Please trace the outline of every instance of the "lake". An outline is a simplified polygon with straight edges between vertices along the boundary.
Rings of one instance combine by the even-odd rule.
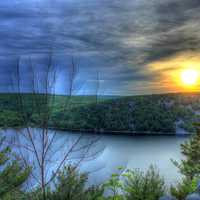
[[[156,165],[159,170],[161,175],[165,178],[167,184],[174,183],[178,181],[181,177],[176,168],[172,163],[170,159],[179,160],[181,159],[180,144],[187,140],[187,136],[127,136],[109,135],[103,134],[105,135],[98,136],[97,142],[95,142],[91,149],[86,158],[82,163],[81,161],[80,169],[81,171],[90,172],[89,177],[89,183],[94,184],[99,184],[108,179],[111,174],[117,172],[119,167],[124,167],[130,169],[136,169],[146,170],[151,164]],[[62,148],[69,148],[73,143],[81,134],[67,132],[63,131],[56,131],[56,139],[52,151],[57,149],[57,153],[51,153],[51,157],[54,161],[49,169],[50,171],[54,170],[54,166],[59,160],[62,156],[62,151],[58,147],[62,146]],[[17,130],[9,129],[1,133],[5,135],[9,138],[18,135],[23,144],[26,144],[25,138],[21,136],[27,130]],[[97,137],[92,134],[84,133],[79,146],[80,150],[83,145],[88,143]],[[72,159],[77,159],[80,154],[77,149],[71,156],[71,159],[68,160],[68,162],[73,163]],[[36,142],[38,140],[37,135],[42,131],[40,129],[31,129],[31,132],[35,135],[34,138]],[[49,130],[47,134],[51,135],[55,132],[53,130]],[[38,142],[37,143],[38,147],[39,146]],[[16,150],[17,153],[17,147]]]

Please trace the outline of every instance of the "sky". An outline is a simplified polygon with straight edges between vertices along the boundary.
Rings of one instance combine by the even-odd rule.
[[[200,0],[194,0],[77,0],[11,0],[7,1],[0,1],[0,92],[12,92],[16,86],[16,67],[19,63],[22,91],[29,92],[31,87],[31,73],[30,66],[34,66],[34,70],[38,75],[41,81],[47,68],[48,59],[51,55],[53,65],[56,69],[57,73],[57,81],[55,86],[57,93],[63,93],[69,86],[69,81],[70,67],[73,60],[78,69],[74,84],[76,94],[91,94],[97,92],[98,87],[98,94],[113,95],[131,95],[161,93],[185,91],[179,80],[179,73],[186,68],[194,68],[200,71]]]

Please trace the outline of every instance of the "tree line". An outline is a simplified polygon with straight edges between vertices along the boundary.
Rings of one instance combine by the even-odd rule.
[[[179,133],[180,129],[190,133],[195,131],[194,122],[198,121],[198,115],[200,98],[199,94],[166,94],[164,95],[152,95],[144,96],[122,97],[110,99],[106,99],[102,98],[96,101],[95,96],[70,96],[48,95],[48,99],[53,99],[57,103],[52,103],[51,114],[48,120],[48,126],[56,129],[65,130],[81,130],[110,132],[115,131],[121,132],[150,133],[165,133],[170,134]],[[21,127],[25,126],[24,121],[22,118],[22,111],[17,100],[18,94],[0,94],[0,107],[0,127]],[[27,123],[33,127],[41,127],[41,113],[45,113],[45,94],[21,94],[21,98],[23,102],[23,112],[26,113]],[[37,106],[33,104],[37,100]],[[63,106],[67,102],[68,106]]]

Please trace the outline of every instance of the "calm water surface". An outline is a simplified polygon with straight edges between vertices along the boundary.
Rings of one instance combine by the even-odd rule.
[[[168,184],[178,181],[181,177],[176,168],[172,163],[170,159],[181,160],[180,144],[187,140],[187,137],[169,136],[136,136],[138,137],[130,136],[102,135],[96,144],[92,147],[94,152],[98,152],[98,156],[95,157],[95,159],[88,160],[83,162],[80,167],[81,171],[90,172],[89,178],[89,182],[95,184],[101,183],[109,177],[113,173],[117,172],[117,168],[120,166],[131,169],[137,168],[142,170],[146,170],[151,164],[156,165],[159,170],[161,174],[165,179]],[[61,144],[65,146],[69,145],[75,139],[80,135],[68,132],[57,131],[57,136],[56,141],[55,148]],[[3,131],[5,135],[13,135],[18,134],[19,136],[21,131],[12,130]],[[85,134],[84,142],[88,141],[95,136],[91,134]],[[56,156],[55,162],[61,157],[60,154]],[[39,131],[38,129],[34,129],[35,133]],[[50,135],[54,131],[49,131]],[[53,166],[51,168],[53,171]]]
[[[102,141],[106,147],[102,155],[98,157],[95,161],[88,163],[85,169],[96,168],[94,167],[100,166],[103,168],[95,173],[91,174],[91,179],[95,181],[99,181],[102,177],[107,179],[111,173],[116,172],[117,166],[123,166],[130,169],[134,169],[137,168],[142,170],[146,170],[151,164],[156,165],[159,170],[161,174],[165,179],[168,184],[178,181],[181,177],[176,167],[172,164],[171,159],[174,159],[178,161],[182,158],[180,151],[180,144],[187,140],[187,137],[165,136],[139,136],[135,137],[129,136],[103,136]]]

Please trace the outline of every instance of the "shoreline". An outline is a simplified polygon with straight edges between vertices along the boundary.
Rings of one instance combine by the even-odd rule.
[[[149,136],[172,136],[183,137],[190,136],[195,133],[184,133],[166,132],[160,132],[142,131],[122,131],[116,131],[102,130],[84,129],[72,129],[53,127],[48,127],[49,130],[65,131],[70,132],[77,134],[83,132],[90,134],[99,135],[107,135],[124,136],[131,136],[135,137],[144,136],[148,137]],[[0,127],[0,131],[6,130],[9,129],[24,129],[27,127],[5,127],[7,128]],[[40,130],[40,127],[31,127],[30,125],[30,128],[39,128]]]
[[[75,130],[63,129],[59,129],[57,130],[64,131],[68,131],[76,133],[84,132],[86,133],[100,135],[107,135],[124,136],[131,136],[135,137],[144,136],[148,137],[149,136],[174,136],[183,137],[190,136],[194,133],[189,134],[191,133],[170,133],[154,132],[155,133],[151,132],[139,132],[123,131],[102,131],[86,130]],[[54,129],[55,131],[55,128],[51,128],[49,129]]]
[[[59,131],[67,131],[77,133],[84,132],[92,134],[101,135],[109,135],[126,136],[178,136],[182,137],[181,136],[185,137],[186,136],[190,136],[195,133],[184,133],[166,132],[162,132],[144,131],[127,131],[123,130],[119,131],[103,130],[85,129],[69,129],[65,128],[49,127],[50,130],[55,129]]]

